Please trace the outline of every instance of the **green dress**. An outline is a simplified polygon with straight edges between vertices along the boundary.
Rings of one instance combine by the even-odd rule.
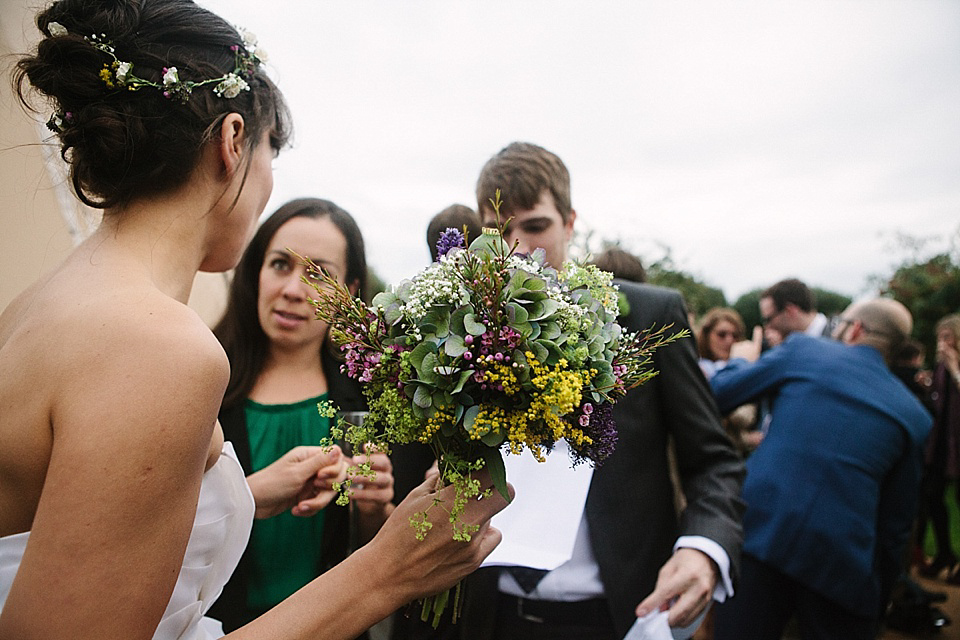
[[[264,610],[274,606],[318,576],[321,560],[324,523],[324,511],[312,517],[295,517],[288,510],[274,517],[254,521],[248,552],[251,558],[247,606],[254,610]],[[327,399],[327,393],[317,397],[290,404],[266,405],[247,399],[245,409],[253,470],[258,471],[275,461],[296,446],[319,444],[321,440],[329,435],[330,419],[319,415],[317,403]]]

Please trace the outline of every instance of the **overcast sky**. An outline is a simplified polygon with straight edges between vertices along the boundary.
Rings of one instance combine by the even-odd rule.
[[[424,232],[431,215],[456,201],[475,207],[474,186],[480,168],[489,157],[514,139],[537,143],[557,153],[570,168],[578,231],[621,242],[651,262],[669,246],[678,265],[723,290],[731,302],[745,291],[791,276],[854,296],[864,293],[870,275],[888,273],[900,254],[892,249],[896,232],[934,238],[929,250],[945,248],[960,226],[960,2],[919,0],[694,2],[582,0],[451,1],[201,0],[202,4],[257,34],[294,114],[296,144],[275,162],[275,188],[267,212],[295,196],[329,197],[354,215],[365,236],[370,264],[389,283],[414,274],[429,261]]]

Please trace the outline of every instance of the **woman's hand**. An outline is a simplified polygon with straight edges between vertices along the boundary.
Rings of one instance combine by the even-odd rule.
[[[370,452],[369,445],[364,445],[365,453],[353,457],[349,461],[351,468],[369,461],[374,476],[352,473],[348,473],[348,477],[351,481],[350,502],[357,515],[359,543],[363,544],[371,540],[395,508],[392,502],[394,495],[394,478],[392,474],[392,464],[386,453]]]
[[[763,333],[763,328],[758,326],[753,329],[752,339],[734,343],[731,347],[730,355],[730,359],[738,358],[742,358],[750,362],[755,362],[759,357],[762,351]]]
[[[439,460],[434,460],[431,466],[425,471],[424,476],[424,481],[431,481],[436,482],[440,474],[439,469]]]
[[[952,376],[956,379],[960,376],[960,355],[955,348],[943,340],[938,340],[936,354],[937,360],[943,363]]]
[[[256,502],[256,518],[271,517],[289,509],[296,516],[312,516],[327,506],[338,494],[332,487],[333,483],[343,481],[346,477],[347,462],[339,447],[299,446],[291,450],[269,466],[248,476],[247,480]]]
[[[486,498],[468,500],[461,522],[480,526],[469,542],[453,541],[453,529],[445,510],[435,508],[435,499],[450,505],[454,497],[454,488],[450,486],[437,490],[436,481],[432,479],[426,481],[411,492],[397,507],[375,538],[361,549],[363,555],[369,553],[376,559],[378,569],[391,585],[404,593],[403,603],[415,598],[434,594],[451,587],[479,567],[481,563],[499,543],[502,537],[500,531],[490,526],[490,518],[507,506],[507,502],[494,488]],[[424,511],[428,512],[432,527],[423,540],[418,540],[410,523],[411,516]],[[492,489],[494,484],[485,470],[475,474],[484,489]],[[508,484],[509,495],[514,496],[513,486]]]
[[[433,595],[453,586],[477,568],[501,540],[501,533],[489,525],[490,518],[506,506],[504,498],[495,490],[486,498],[468,500],[461,522],[479,526],[469,542],[454,540],[452,526],[445,510],[437,508],[436,499],[448,505],[455,499],[452,485],[437,491],[435,482],[429,481],[414,489],[396,508],[374,539],[253,622],[227,637],[354,638],[370,626],[416,598]],[[433,526],[423,540],[418,540],[409,520],[413,515],[427,510]],[[483,471],[476,473],[483,489],[493,489],[489,474]],[[344,616],[343,611],[350,611],[352,615]],[[511,496],[514,489],[508,485]]]

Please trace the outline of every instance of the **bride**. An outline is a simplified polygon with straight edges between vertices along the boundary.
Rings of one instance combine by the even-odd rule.
[[[49,124],[70,166],[73,189],[85,203],[105,209],[102,225],[58,267],[22,293],[0,317],[0,639],[61,638],[210,638],[219,633],[203,615],[218,594],[246,540],[252,513],[316,507],[330,498],[316,472],[341,456],[337,449],[298,448],[245,482],[216,419],[230,365],[217,340],[186,304],[196,271],[221,271],[234,267],[272,190],[271,161],[289,136],[283,97],[260,67],[262,52],[220,18],[186,0],[60,0],[36,17],[43,36],[36,53],[19,61],[17,79],[23,97],[29,85],[54,107]],[[426,484],[409,495],[368,545],[229,638],[351,638],[413,598],[447,589],[475,568],[500,540],[488,522],[505,504],[498,497],[471,503],[466,520],[483,525],[469,544],[453,542],[446,522],[439,522],[423,543],[413,537],[407,519],[437,497]]]

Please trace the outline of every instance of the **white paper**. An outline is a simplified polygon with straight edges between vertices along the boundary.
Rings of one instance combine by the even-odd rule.
[[[699,627],[710,608],[709,605],[690,626],[682,628],[670,628],[667,621],[669,612],[656,610],[641,618],[638,618],[629,630],[623,640],[686,640],[692,637]]]
[[[559,441],[543,463],[538,463],[527,450],[521,455],[504,455],[507,480],[517,489],[514,501],[492,519],[492,525],[503,533],[502,541],[482,565],[516,565],[551,570],[570,560],[593,472],[592,466],[585,463],[573,468],[566,441]]]
[[[668,612],[655,610],[643,617],[636,620],[624,638],[624,640],[674,640],[669,626],[667,622]]]

